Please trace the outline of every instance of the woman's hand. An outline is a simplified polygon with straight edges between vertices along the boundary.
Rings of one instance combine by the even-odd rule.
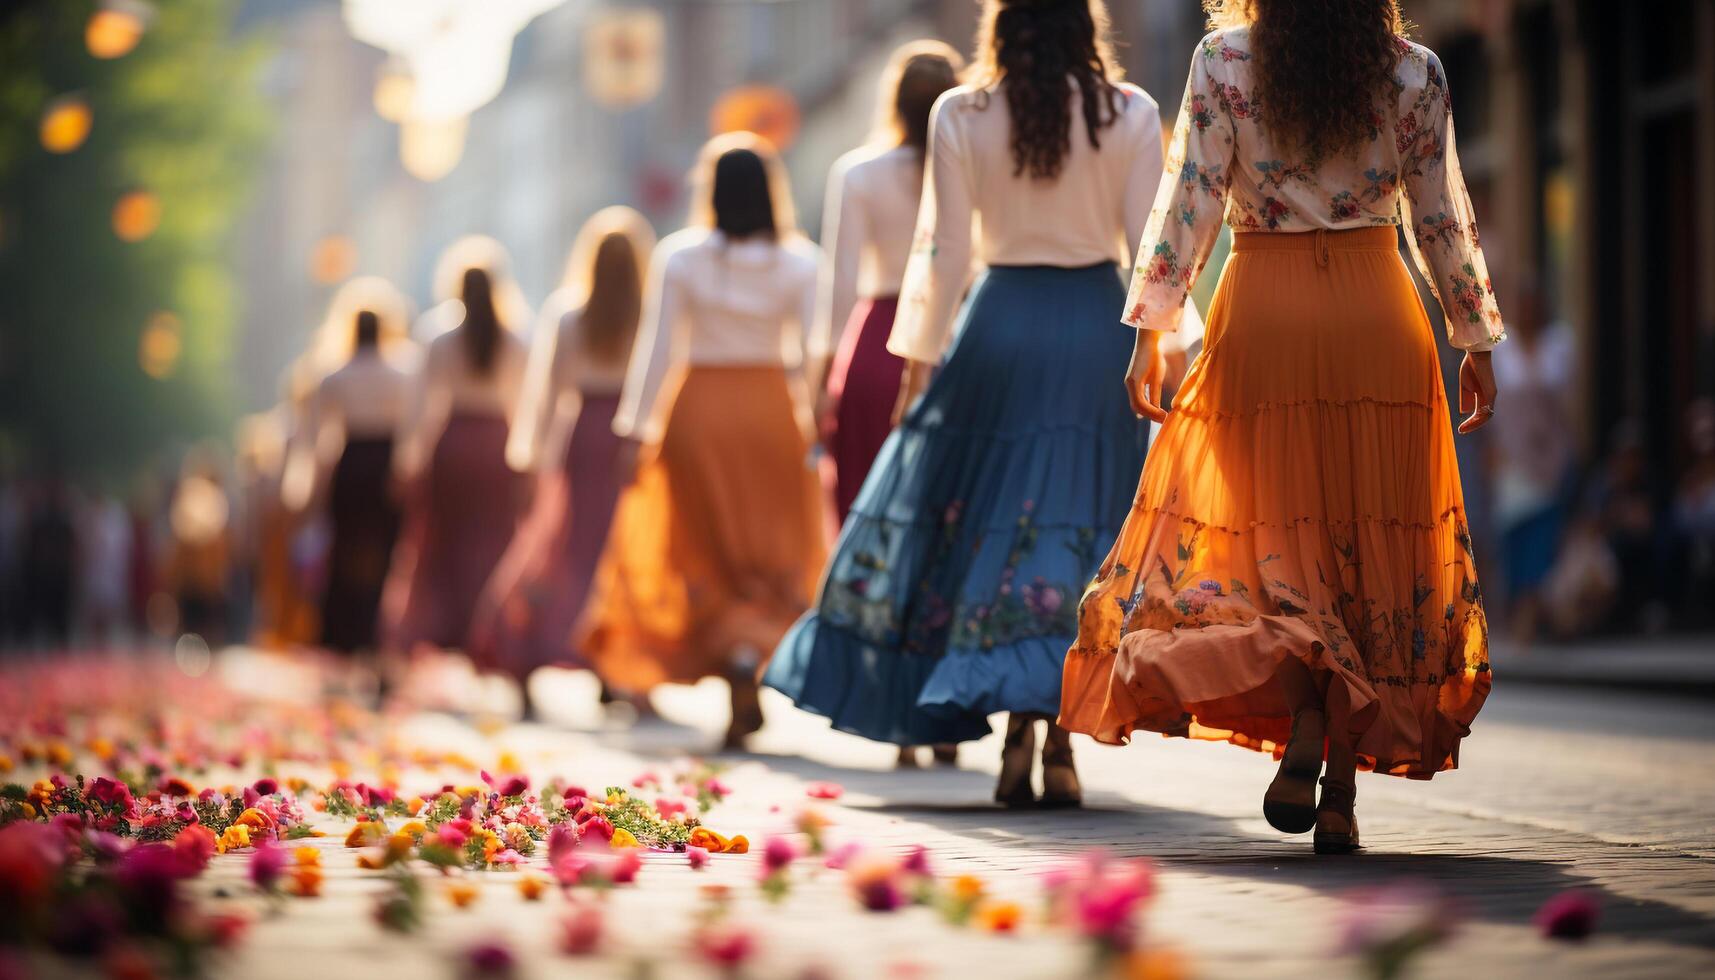
[[[622,438],[616,450],[614,463],[616,482],[621,487],[629,486],[635,479],[639,463],[641,445],[637,440],[630,438]]]
[[[837,405],[825,387],[814,390],[813,397],[813,425],[809,435],[809,443],[814,444],[825,442],[826,435],[831,428]]]
[[[1470,351],[1464,356],[1459,373],[1459,411],[1471,413],[1458,425],[1458,431],[1463,434],[1471,433],[1482,427],[1494,416],[1497,388],[1492,369],[1490,351]]]
[[[895,428],[900,424],[906,413],[922,394],[927,387],[933,368],[930,364],[908,360],[903,371],[897,399],[892,414],[891,423]]]
[[[1165,421],[1167,413],[1160,403],[1164,400],[1162,392],[1166,374],[1166,361],[1160,349],[1160,335],[1158,331],[1139,329],[1125,380],[1128,395],[1134,412],[1141,418],[1147,418],[1159,423]]]

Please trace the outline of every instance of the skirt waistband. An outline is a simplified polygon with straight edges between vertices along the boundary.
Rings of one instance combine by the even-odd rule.
[[[1044,264],[989,264],[986,269],[991,273],[1012,274],[1084,275],[1117,270],[1117,263],[1111,260],[1106,260],[1087,265],[1070,267]]]
[[[1397,250],[1397,225],[1382,225],[1370,227],[1337,230],[1319,229],[1307,232],[1234,232],[1232,251],[1262,251],[1266,250],[1323,252],[1329,250],[1358,251],[1383,250],[1391,252]]]

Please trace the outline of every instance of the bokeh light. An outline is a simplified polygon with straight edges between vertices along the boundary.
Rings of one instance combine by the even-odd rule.
[[[121,240],[127,242],[139,242],[149,237],[160,227],[161,209],[159,199],[152,193],[145,190],[135,190],[124,194],[116,201],[112,214],[112,224],[115,235]]]
[[[386,61],[378,73],[373,96],[374,107],[380,117],[392,122],[402,122],[409,117],[415,90],[415,83],[408,68],[397,58]]]
[[[311,251],[309,271],[313,280],[322,284],[332,284],[349,278],[355,269],[358,257],[356,244],[348,236],[336,234],[326,236],[319,240]]]
[[[180,637],[174,645],[174,660],[182,672],[189,677],[200,677],[208,671],[212,662],[212,655],[206,640],[196,634],[187,633]]]
[[[798,106],[791,94],[775,86],[763,85],[747,85],[733,89],[720,98],[711,111],[710,124],[711,134],[716,135],[733,132],[751,132],[766,139],[782,152],[788,149],[797,137],[801,119]]]
[[[73,152],[85,142],[93,126],[93,114],[88,104],[81,96],[71,95],[58,98],[50,102],[43,114],[40,129],[40,139],[43,146],[50,152],[63,154]]]
[[[140,41],[146,29],[151,10],[145,3],[110,0],[91,15],[85,29],[85,42],[90,55],[100,59],[116,59],[130,53]]]
[[[451,120],[407,120],[401,127],[400,158],[406,171],[420,180],[430,182],[438,180],[450,173],[462,158],[469,121],[464,116]]]
[[[181,320],[171,311],[160,311],[150,316],[143,329],[139,344],[139,365],[146,375],[159,380],[169,377],[177,367],[182,348]]]

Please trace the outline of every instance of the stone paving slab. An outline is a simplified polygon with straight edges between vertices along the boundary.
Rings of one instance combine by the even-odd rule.
[[[1040,872],[1092,845],[1152,859],[1160,870],[1159,895],[1147,915],[1148,942],[1183,951],[1196,977],[1352,977],[1357,964],[1332,956],[1336,924],[1351,890],[1397,880],[1425,881],[1456,899],[1467,922],[1453,942],[1421,959],[1416,975],[1428,977],[1682,977],[1715,975],[1715,876],[1709,732],[1685,706],[1628,714],[1577,700],[1525,703],[1480,720],[1461,771],[1425,784],[1365,776],[1359,803],[1369,853],[1344,859],[1315,858],[1305,838],[1285,839],[1262,821],[1256,802],[1273,768],[1266,758],[1228,746],[1142,738],[1123,750],[1078,744],[1089,808],[1079,812],[1004,812],[987,804],[999,739],[965,745],[960,769],[891,770],[893,750],[840,734],[770,697],[768,726],[748,754],[727,756],[734,795],[709,817],[713,826],[757,840],[789,827],[811,781],[837,780],[847,792],[837,804],[816,804],[834,820],[831,836],[898,850],[927,845],[938,871],[978,874],[997,895],[1036,907]],[[383,934],[369,918],[377,879],[352,867],[351,853],[328,838],[326,897],[291,902],[286,915],[263,919],[223,974],[258,978],[452,976],[461,949],[501,935],[525,958],[521,976],[713,976],[684,958],[683,944],[705,883],[731,886],[739,920],[754,927],[763,942],[754,976],[1062,977],[1080,975],[1087,955],[1067,937],[1033,928],[1010,938],[954,929],[923,908],[882,916],[859,912],[836,873],[801,874],[791,898],[775,907],[757,895],[755,857],[720,857],[704,872],[692,872],[680,856],[650,855],[636,888],[617,890],[604,901],[615,953],[598,961],[569,960],[554,951],[567,902],[557,894],[526,904],[507,873],[476,875],[483,896],[463,911],[433,893],[429,927],[411,938]],[[538,780],[557,773],[590,784],[621,782],[686,752],[708,750],[726,717],[719,684],[663,691],[657,700],[670,720],[619,733],[517,725],[487,735],[440,715],[414,718],[404,735],[487,758],[511,750]],[[1553,944],[1538,937],[1530,919],[1545,899],[1571,887],[1590,891],[1604,906],[1599,934],[1584,945]],[[214,869],[205,887],[241,892],[242,864],[230,861]]]

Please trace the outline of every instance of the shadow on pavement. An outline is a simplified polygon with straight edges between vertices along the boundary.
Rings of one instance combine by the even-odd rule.
[[[1320,857],[1311,853],[1309,836],[1290,840],[1247,832],[1228,816],[1139,804],[1114,794],[1094,793],[1083,810],[1009,811],[988,802],[994,776],[968,769],[882,770],[839,767],[794,756],[744,753],[724,758],[753,760],[803,780],[838,780],[848,791],[876,801],[846,799],[846,808],[909,818],[986,845],[1028,852],[1034,858],[1048,858],[1102,846],[1121,856],[1150,858],[1167,872],[1237,879],[1307,889],[1325,898],[1404,880],[1429,885],[1456,899],[1469,919],[1483,923],[1527,927],[1545,901],[1568,890],[1584,890],[1601,904],[1598,935],[1715,949],[1715,919],[1675,904],[1616,892],[1575,871],[1571,861],[1551,861],[1484,851],[1482,839],[1451,840],[1434,854],[1386,851],[1385,826],[1367,853],[1346,857]],[[1683,878],[1686,856],[1578,839],[1575,846],[1593,848],[1610,874],[1622,874],[1648,889],[1653,870]],[[1715,886],[1715,874],[1696,894],[1707,895]]]

